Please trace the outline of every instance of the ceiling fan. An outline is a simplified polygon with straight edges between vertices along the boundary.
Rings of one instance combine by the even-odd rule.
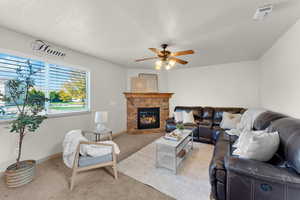
[[[141,59],[134,60],[137,62],[138,62],[155,59],[159,59],[156,63],[155,68],[158,70],[160,70],[162,66],[163,67],[167,70],[171,69],[176,63],[179,63],[184,65],[188,63],[187,61],[177,58],[175,57],[178,56],[192,54],[195,52],[192,50],[181,51],[177,52],[172,52],[165,49],[168,47],[168,44],[162,44],[161,47],[164,50],[159,50],[155,48],[149,48],[149,50],[150,50],[156,54],[158,55],[154,57],[145,58]]]

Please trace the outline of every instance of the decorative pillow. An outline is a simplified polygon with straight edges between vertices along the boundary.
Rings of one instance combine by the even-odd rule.
[[[181,111],[178,111],[174,112],[174,118],[176,123],[184,121],[183,120],[183,112]]]
[[[183,111],[183,123],[195,123],[193,113],[192,111],[189,112]]]
[[[239,155],[240,158],[253,159],[253,160],[262,161],[268,161],[273,157],[277,150],[279,146],[280,141],[279,137],[278,132],[274,132],[268,133],[269,132],[264,132],[262,133],[254,133],[253,132],[252,137],[248,138],[248,139],[247,143],[240,143],[238,149],[235,150],[234,155]]]
[[[235,152],[235,153],[239,152],[245,148],[248,143],[249,145],[249,140],[253,137],[254,133],[255,135],[259,135],[265,132],[265,130],[259,131],[252,131],[244,130],[240,135],[239,137],[233,145],[233,147],[237,148]]]
[[[239,122],[240,122],[241,118],[242,115],[240,114],[234,114],[227,112],[223,112],[223,115],[222,120],[220,124],[220,127],[224,129],[236,129]]]

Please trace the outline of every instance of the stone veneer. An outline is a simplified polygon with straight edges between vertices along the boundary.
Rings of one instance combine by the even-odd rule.
[[[173,94],[174,93],[124,93],[125,96],[127,100],[127,132],[132,133],[149,133],[160,132],[164,131],[165,127],[165,122],[166,120],[169,116],[169,100]],[[137,109],[140,108],[146,108],[149,107],[159,107],[160,109],[160,128],[152,129],[138,129]]]

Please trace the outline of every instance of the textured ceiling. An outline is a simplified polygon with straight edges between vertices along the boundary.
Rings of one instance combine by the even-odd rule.
[[[186,67],[192,67],[247,60],[257,59],[300,17],[300,0],[228,0],[224,1],[214,0],[105,0],[0,0],[0,25],[10,29],[91,55],[125,66],[135,68],[152,68],[155,61],[148,61],[141,63],[134,63],[135,59],[154,55],[146,48],[151,47],[158,48],[161,43],[170,43],[170,50],[180,50],[193,49],[197,53],[193,55],[180,57],[191,62]],[[257,7],[264,5],[270,3],[274,3],[274,11],[268,18],[262,21],[253,21],[252,17]]]

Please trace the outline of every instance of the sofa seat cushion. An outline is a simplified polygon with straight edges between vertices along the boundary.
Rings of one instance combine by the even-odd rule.
[[[212,121],[207,120],[203,120],[199,122],[199,126],[211,128],[212,126]]]
[[[212,128],[212,135],[211,135],[213,142],[217,141],[218,137],[220,134],[220,133],[224,131],[224,129],[223,129],[219,126],[218,125],[214,125]]]
[[[195,124],[199,125],[201,121],[200,119],[195,119],[194,122]]]
[[[78,166],[81,167],[85,167],[98,164],[107,162],[112,161],[112,154],[107,154],[105,155],[96,157],[86,156],[80,156]]]
[[[195,128],[199,126],[195,123],[185,123],[183,124],[185,128]]]

